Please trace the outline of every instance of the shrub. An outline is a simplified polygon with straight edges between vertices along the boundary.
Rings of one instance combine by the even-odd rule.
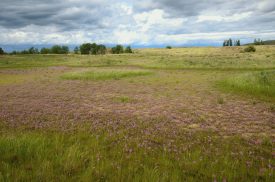
[[[166,49],[172,49],[172,47],[170,46],[166,46]]]
[[[244,50],[244,52],[256,52],[256,48],[255,47],[251,45],[251,46],[246,47]]]

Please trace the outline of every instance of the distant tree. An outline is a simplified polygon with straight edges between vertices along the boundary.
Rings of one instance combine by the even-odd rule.
[[[88,43],[85,43],[81,45],[80,48],[80,53],[83,54],[90,54],[91,48],[92,48],[92,44]]]
[[[166,46],[166,49],[172,49],[172,47],[170,46]]]
[[[28,54],[35,54],[36,52],[35,48],[34,47],[31,47],[30,49],[29,47]]]
[[[124,52],[127,53],[133,53],[133,52],[131,48],[131,46],[128,46],[126,47]]]
[[[4,50],[0,47],[0,55],[4,55],[5,54]]]
[[[224,40],[223,43],[223,47],[227,46],[226,45],[226,40]]]
[[[92,43],[91,45],[90,54],[94,55],[98,54],[98,45],[96,43]]]
[[[113,54],[119,54],[124,53],[124,49],[122,45],[118,45],[114,47],[113,47],[111,51],[112,51]]]
[[[236,46],[241,46],[240,40],[237,40]]]
[[[97,54],[106,54],[107,49],[106,46],[101,44],[102,45],[97,45]]]
[[[74,49],[74,53],[77,54],[79,54],[79,47],[77,45]]]
[[[51,53],[55,54],[59,54],[61,51],[61,47],[59,45],[55,45],[51,47]]]
[[[69,49],[68,46],[63,46],[55,45],[51,47],[51,53],[56,54],[68,54],[69,53]]]
[[[233,46],[232,39],[230,37],[229,42],[229,46]]]
[[[48,48],[41,48],[40,53],[43,54],[50,54],[51,52],[52,51]]]
[[[34,51],[33,52],[35,51],[31,50],[24,50],[18,53],[21,54],[34,54],[30,52]]]
[[[68,54],[69,52],[69,47],[67,46],[63,46],[62,45],[60,54]]]

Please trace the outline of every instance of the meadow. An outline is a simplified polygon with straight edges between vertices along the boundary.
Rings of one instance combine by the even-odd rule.
[[[257,52],[243,53],[244,47],[148,49],[136,49],[133,54],[103,55],[10,55],[0,56],[0,181],[274,181],[274,158],[275,94],[275,46],[256,46]]]

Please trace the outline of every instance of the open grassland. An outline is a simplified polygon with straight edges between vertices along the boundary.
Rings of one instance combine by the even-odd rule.
[[[136,49],[134,54],[94,56],[68,55],[21,55],[0,57],[0,181],[215,181],[274,181],[274,140],[275,112],[274,87],[275,81],[275,46],[259,46],[256,53],[240,53],[241,48],[185,48],[163,49]]]

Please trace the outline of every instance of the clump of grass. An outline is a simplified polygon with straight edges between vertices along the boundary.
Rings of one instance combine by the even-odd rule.
[[[113,100],[116,102],[125,103],[129,103],[133,101],[134,100],[127,96],[121,96],[119,97],[115,97]]]
[[[230,91],[234,91],[238,92],[266,98],[275,98],[275,71],[261,71],[263,72],[250,73],[232,77],[218,82],[218,85],[225,90]]]
[[[115,80],[128,77],[144,76],[152,74],[153,73],[149,71],[137,70],[94,70],[96,71],[77,72],[70,73],[66,73],[60,77],[63,79],[70,80],[109,80],[111,79]]]
[[[0,85],[16,84],[19,83],[24,82],[27,78],[27,76],[25,75],[21,75],[17,74],[19,75],[13,74],[15,75],[11,74],[0,74]]]
[[[219,105],[220,104],[224,104],[224,99],[222,97],[218,97],[217,101]]]

